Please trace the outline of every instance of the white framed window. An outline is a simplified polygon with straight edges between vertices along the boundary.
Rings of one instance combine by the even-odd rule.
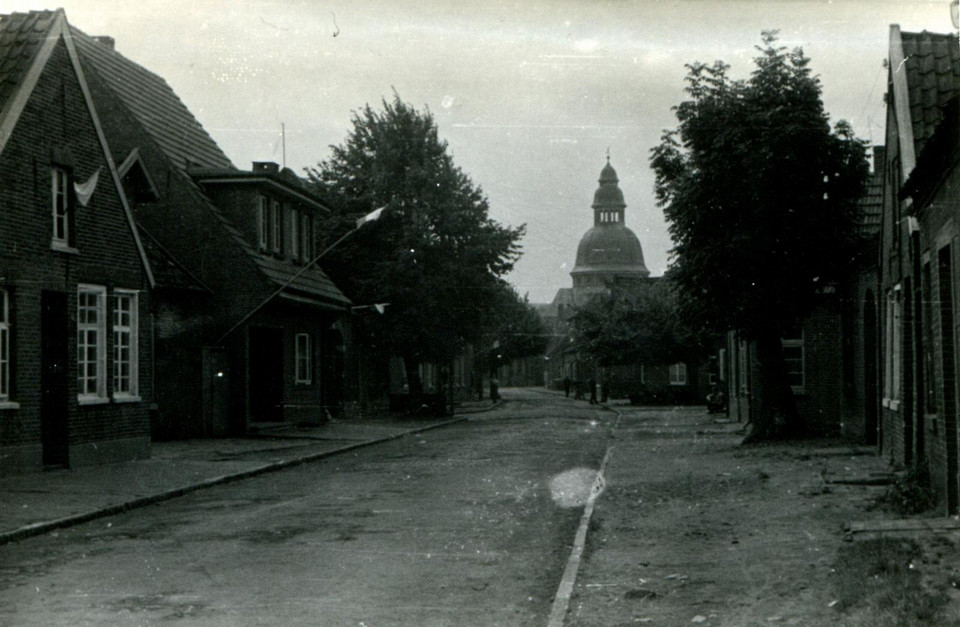
[[[258,246],[260,250],[266,250],[268,246],[269,218],[269,200],[265,197],[261,195],[258,199],[257,218],[257,226]]]
[[[11,333],[10,328],[9,295],[8,291],[4,289],[0,289],[0,403],[7,403],[10,399],[10,339]]]
[[[291,206],[288,211],[288,228],[290,245],[290,255],[292,259],[297,260],[301,259],[301,251],[300,247],[301,241],[299,233],[300,221],[298,212]]]
[[[787,379],[794,393],[803,393],[805,390],[805,366],[804,341],[802,331],[798,337],[781,338],[783,356]]]
[[[312,381],[312,357],[311,336],[307,333],[298,333],[295,337],[295,382],[299,384],[310,384]]]
[[[687,367],[685,363],[681,362],[669,366],[669,384],[672,385],[678,386],[687,384]]]
[[[115,399],[138,399],[138,292],[118,289],[113,296],[113,323],[112,327],[113,339],[113,394]]]
[[[98,402],[106,399],[106,318],[105,314],[106,290],[105,286],[89,285],[78,285],[77,327],[78,399],[81,402]]]
[[[270,235],[269,249],[273,252],[280,252],[281,248],[282,228],[282,216],[280,202],[275,200],[271,203],[270,218]]]
[[[885,329],[884,364],[885,371],[884,384],[884,396],[885,404],[892,409],[898,409],[901,384],[902,317],[902,306],[900,298],[900,286],[898,285],[888,292],[886,308],[887,312]]]
[[[70,176],[68,170],[55,165],[51,170],[52,219],[52,240],[55,245],[69,246],[71,237],[70,228]]]

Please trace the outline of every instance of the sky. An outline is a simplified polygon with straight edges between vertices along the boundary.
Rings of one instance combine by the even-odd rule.
[[[432,116],[456,163],[489,198],[491,217],[508,226],[526,225],[522,257],[507,279],[533,302],[551,302],[557,289],[570,286],[577,244],[594,219],[590,205],[608,152],[627,202],[626,223],[639,237],[650,273],[658,277],[668,268],[671,242],[662,212],[655,202],[649,156],[664,130],[677,127],[672,108],[684,100],[685,63],[722,60],[730,64],[733,77],[748,77],[763,30],[779,29],[781,45],[803,48],[822,83],[824,104],[832,122],[847,119],[859,137],[872,143],[883,142],[885,69],[890,23],[906,31],[953,32],[948,0],[469,0],[465,2],[385,0],[54,0],[1,0],[0,13],[63,7],[69,21],[89,35],[112,35],[121,54],[163,77],[238,168],[249,169],[252,161],[277,161],[299,173],[330,156],[330,146],[342,144],[351,130],[352,112],[396,95]]]

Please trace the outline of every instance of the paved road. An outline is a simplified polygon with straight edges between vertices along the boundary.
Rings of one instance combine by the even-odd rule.
[[[568,556],[592,475],[575,469],[596,469],[605,452],[615,414],[534,390],[511,399],[500,409],[464,423],[284,471],[194,493],[186,497],[0,548],[0,625],[146,624],[170,621],[209,625],[545,625]]]

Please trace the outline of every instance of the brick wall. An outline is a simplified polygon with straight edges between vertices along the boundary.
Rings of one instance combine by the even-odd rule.
[[[960,227],[957,222],[960,209],[960,171],[954,166],[929,205],[923,208],[921,214],[921,239],[924,263],[929,263],[930,327],[929,337],[933,339],[933,346],[926,349],[932,351],[936,413],[925,416],[924,427],[926,460],[930,473],[932,486],[937,491],[942,511],[947,514],[948,490],[952,492],[953,502],[960,501],[956,466],[957,450],[960,445],[957,432],[957,355],[956,350],[958,335],[957,325],[960,319],[957,300],[960,295]],[[948,278],[948,272],[940,270],[941,254],[949,246],[953,285],[943,285],[942,279]],[[952,320],[947,317],[942,307],[945,298],[949,298],[952,306]],[[950,329],[944,328],[944,323],[953,325],[953,345],[945,345],[944,337],[950,338]]]
[[[71,465],[144,455],[149,449],[149,414],[146,400],[151,398],[151,352],[146,275],[77,78],[70,63],[64,44],[59,42],[49,60],[0,158],[0,208],[4,216],[4,227],[0,232],[0,279],[12,295],[12,399],[20,408],[0,409],[0,448],[30,450],[29,455],[4,455],[1,459],[17,459],[15,469],[0,463],[2,472],[40,468],[41,420],[40,298],[44,290],[65,293],[68,313],[67,432]],[[79,407],[76,400],[76,314],[78,282],[140,291],[139,392],[144,401]],[[55,161],[72,168],[76,182],[84,182],[100,168],[99,182],[87,208],[77,205],[74,218],[75,252],[51,251],[52,223],[51,165]],[[107,375],[112,354],[112,336],[107,326]]]
[[[843,383],[839,304],[836,298],[829,296],[825,302],[816,307],[803,326],[804,358],[804,392],[796,396],[798,409],[806,432],[811,434],[838,435],[840,431],[842,387]]]

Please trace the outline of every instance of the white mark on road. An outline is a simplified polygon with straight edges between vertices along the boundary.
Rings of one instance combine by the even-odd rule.
[[[587,468],[575,468],[559,474],[552,478],[549,484],[551,497],[556,505],[563,508],[573,508],[585,505],[591,494],[595,489],[597,497],[603,491],[604,485],[602,479],[598,481],[598,475],[596,470]]]

